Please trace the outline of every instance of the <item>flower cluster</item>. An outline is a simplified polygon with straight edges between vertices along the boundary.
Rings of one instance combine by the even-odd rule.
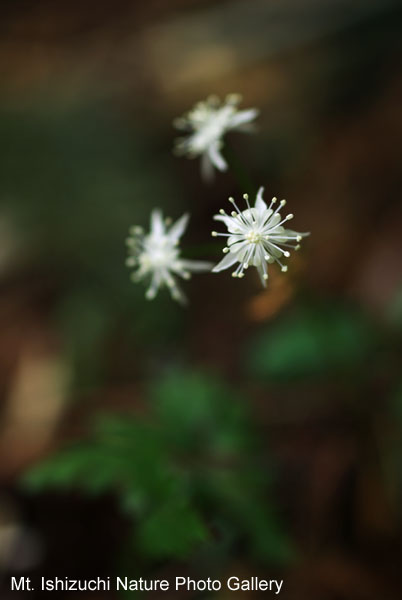
[[[231,130],[247,132],[252,130],[252,123],[259,113],[257,109],[238,110],[238,106],[241,100],[241,95],[231,94],[222,102],[216,96],[211,96],[205,101],[197,103],[194,108],[173,123],[176,127],[189,135],[177,139],[175,149],[178,154],[184,154],[191,158],[201,156],[201,169],[203,176],[207,179],[211,178],[214,168],[224,172],[228,166],[226,161],[221,152],[223,145],[223,135]]]
[[[160,210],[153,210],[151,215],[150,232],[146,235],[140,226],[131,227],[127,241],[129,255],[126,261],[126,265],[131,268],[136,268],[131,277],[134,283],[145,278],[150,279],[150,284],[146,293],[147,299],[154,299],[160,287],[165,286],[169,288],[172,298],[180,302],[185,302],[186,299],[177,282],[175,275],[179,276],[184,279],[190,279],[192,271],[203,271],[210,270],[211,264],[204,261],[185,260],[180,257],[179,241],[185,230],[188,222],[188,214],[184,215],[173,224],[169,226],[169,220],[164,220]]]
[[[287,272],[287,266],[281,262],[281,258],[287,258],[291,255],[288,249],[298,250],[300,247],[299,242],[309,233],[301,233],[288,229],[283,226],[287,221],[293,219],[293,214],[289,214],[282,218],[279,211],[285,206],[286,200],[281,200],[277,205],[277,197],[272,198],[269,208],[263,199],[263,187],[258,191],[254,207],[250,207],[248,195],[244,194],[247,205],[246,209],[242,211],[238,208],[233,198],[228,198],[235,208],[229,216],[222,208],[219,214],[215,215],[214,219],[223,222],[227,228],[228,233],[211,232],[213,237],[222,236],[227,238],[227,245],[222,249],[226,256],[213,268],[213,272],[219,272],[239,263],[232,276],[242,278],[246,269],[250,266],[256,266],[262,283],[265,288],[268,277],[268,263],[278,263],[283,272]]]
[[[263,199],[263,187],[259,188],[253,207],[249,204],[248,194],[242,195],[247,206],[241,211],[233,198],[229,198],[234,208],[228,215],[223,208],[213,218],[226,226],[227,232],[212,231],[212,236],[228,238],[222,252],[226,255],[213,268],[210,262],[182,259],[179,244],[188,222],[188,214],[184,215],[173,224],[163,217],[160,210],[153,210],[151,214],[150,230],[148,234],[139,226],[132,227],[127,241],[129,255],[126,261],[127,266],[134,269],[131,279],[136,282],[145,279],[150,280],[146,295],[148,299],[154,299],[161,287],[168,287],[173,299],[183,303],[186,299],[177,282],[177,278],[189,279],[192,272],[211,271],[216,273],[234,266],[233,277],[243,278],[244,272],[251,266],[256,268],[264,288],[268,278],[268,265],[276,262],[284,273],[288,268],[282,261],[290,256],[290,250],[298,250],[302,239],[310,233],[302,233],[286,228],[285,224],[293,218],[293,214],[280,215],[287,201],[272,198],[269,207]],[[258,113],[257,109],[238,110],[239,95],[229,95],[223,103],[213,96],[197,104],[191,111],[175,122],[176,127],[188,132],[188,136],[176,141],[176,152],[193,157],[200,156],[203,175],[211,177],[214,167],[223,172],[228,166],[221,152],[223,145],[223,137],[230,130],[249,131]]]

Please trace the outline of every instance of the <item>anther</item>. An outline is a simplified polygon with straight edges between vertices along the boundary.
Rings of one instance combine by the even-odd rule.
[[[280,204],[282,207],[286,205],[286,200],[284,199],[280,201]]]
[[[218,235],[219,234],[215,231],[212,231],[211,234],[212,237],[217,237]]]
[[[220,209],[219,212],[221,215],[225,215],[226,213],[224,209]]]
[[[296,241],[298,242],[302,241],[302,237],[303,236],[299,235],[296,237]]]
[[[232,211],[231,214],[232,217],[236,217],[237,215],[236,211]]]
[[[222,250],[223,253],[226,254],[230,251],[230,248],[226,247],[225,246]]]
[[[286,216],[286,220],[290,220],[294,218],[294,215],[293,214],[289,214]]]
[[[272,199],[272,203],[276,203],[277,199],[277,197],[273,197]]]
[[[268,279],[268,274],[266,273],[263,274],[263,279],[266,280]]]
[[[288,267],[286,266],[282,266],[281,269],[282,272],[286,272],[288,271]]]
[[[249,197],[247,193],[244,193],[243,196],[243,198],[247,201]]]
[[[290,257],[290,253],[288,251],[284,251],[283,253],[285,257],[288,257],[286,258]]]

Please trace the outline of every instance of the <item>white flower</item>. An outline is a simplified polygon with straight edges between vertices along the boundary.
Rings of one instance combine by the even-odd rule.
[[[168,286],[172,297],[180,302],[184,302],[186,298],[180,289],[174,276],[178,275],[184,279],[189,279],[192,271],[208,271],[212,265],[208,262],[180,259],[179,240],[186,228],[189,216],[185,214],[171,226],[168,220],[163,220],[161,211],[157,209],[152,211],[150,223],[150,232],[146,235],[141,227],[131,227],[127,241],[129,255],[126,261],[127,266],[138,268],[132,274],[132,280],[136,282],[150,276],[150,285],[146,293],[147,299],[154,299],[160,287]]]
[[[211,178],[214,167],[221,171],[227,170],[227,164],[221,153],[224,135],[228,130],[251,131],[253,127],[249,124],[258,116],[258,109],[238,110],[237,106],[241,100],[240,95],[232,94],[227,96],[223,104],[217,97],[211,96],[205,101],[197,103],[194,108],[182,117],[174,121],[175,128],[188,132],[188,137],[177,138],[175,149],[178,154],[187,154],[190,158],[201,156],[201,169],[204,177]]]
[[[212,236],[223,236],[228,237],[227,246],[222,249],[226,256],[213,268],[213,272],[218,272],[239,263],[232,276],[242,278],[246,269],[250,266],[256,266],[262,282],[265,288],[268,277],[267,263],[277,262],[283,272],[287,271],[287,266],[283,265],[280,259],[284,257],[289,258],[290,254],[287,248],[298,250],[300,241],[310,233],[300,233],[284,228],[283,224],[292,219],[293,215],[289,214],[282,219],[279,210],[286,205],[286,200],[281,200],[275,210],[273,208],[278,199],[273,198],[269,207],[262,198],[263,188],[258,191],[254,208],[250,207],[247,194],[243,194],[248,206],[246,210],[240,211],[233,198],[229,198],[236,209],[229,217],[222,208],[219,214],[214,216],[215,220],[223,221],[227,228],[229,233],[222,233],[212,232]]]

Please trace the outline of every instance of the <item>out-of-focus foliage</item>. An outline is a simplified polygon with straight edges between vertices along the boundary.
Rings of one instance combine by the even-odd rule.
[[[155,303],[144,300],[145,286],[131,284],[125,262],[126,249],[124,243],[130,224],[148,225],[150,209],[160,202],[173,217],[181,202],[167,167],[169,153],[159,157],[153,146],[151,133],[142,131],[138,124],[130,126],[107,108],[96,105],[67,108],[44,105],[21,111],[2,108],[0,112],[0,133],[2,141],[0,156],[1,203],[3,211],[13,225],[19,245],[21,269],[31,270],[52,284],[52,295],[56,298],[54,312],[57,328],[62,335],[67,357],[74,366],[74,387],[81,389],[101,384],[106,376],[102,356],[106,342],[122,326],[134,357],[136,344],[145,349],[148,345],[179,337],[183,321],[180,309],[167,299],[165,290]],[[136,318],[140,309],[142,318]]]
[[[307,377],[335,375],[339,373],[354,373],[362,367],[375,350],[376,342],[372,324],[361,312],[345,305],[334,303],[313,303],[295,308],[260,333],[249,347],[248,364],[251,372],[256,376],[276,380],[288,380]]]
[[[77,488],[92,495],[112,490],[117,494],[122,508],[133,520],[136,544],[148,557],[186,557],[203,543],[225,544],[225,540],[244,540],[252,552],[262,560],[284,560],[290,556],[290,547],[278,523],[278,518],[270,503],[268,482],[271,476],[255,466],[259,462],[254,432],[244,407],[232,390],[217,379],[201,373],[178,371],[169,374],[151,389],[151,413],[145,418],[130,416],[105,416],[96,423],[90,440],[68,448],[33,469],[25,476],[24,483],[32,492],[51,487],[58,489]]]
[[[392,301],[389,310],[389,318],[392,324],[398,331],[402,331],[402,287],[395,296]]]

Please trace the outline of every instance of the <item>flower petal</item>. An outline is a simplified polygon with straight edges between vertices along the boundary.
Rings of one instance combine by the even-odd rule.
[[[218,141],[213,142],[207,150],[208,155],[211,161],[216,168],[221,171],[225,171],[227,168],[227,164],[225,160],[219,150]]]
[[[252,121],[258,116],[259,112],[257,109],[248,109],[246,110],[238,111],[231,117],[230,122],[230,128],[234,129]]]
[[[189,260],[182,259],[184,260],[180,260],[180,266],[187,270],[197,272],[208,271],[212,268],[212,263],[207,261]]]
[[[164,235],[165,229],[161,210],[159,209],[154,209],[151,214],[151,229],[150,234],[152,235],[159,236]]]
[[[174,240],[178,240],[183,234],[186,228],[189,218],[189,214],[185,213],[182,217],[177,220],[170,228],[167,234],[170,239]]]
[[[258,191],[255,204],[255,208],[260,214],[264,211],[268,209],[268,207],[263,198],[264,187],[260,187]]]
[[[225,256],[212,270],[212,272],[217,272],[221,271],[230,267],[237,262],[237,260],[236,255],[232,253],[229,253],[225,255]]]

